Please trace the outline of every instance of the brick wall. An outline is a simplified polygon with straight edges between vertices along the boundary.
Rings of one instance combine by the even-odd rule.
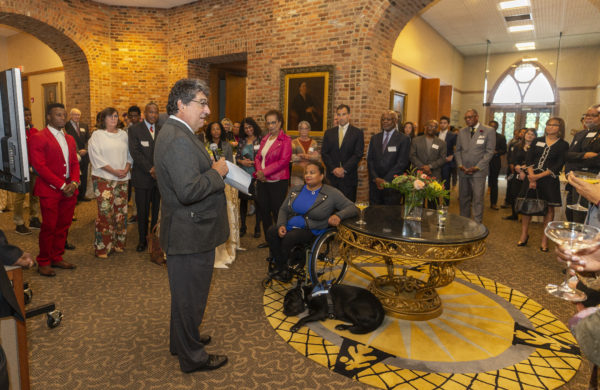
[[[268,109],[279,108],[280,68],[325,65],[335,65],[333,106],[344,103],[352,107],[351,122],[365,130],[366,143],[379,128],[379,115],[388,107],[391,54],[396,39],[405,22],[432,0],[317,0],[292,2],[287,0],[205,0],[168,10],[121,7],[111,7],[88,1],[74,0],[67,2],[56,0],[0,0],[0,21],[33,34],[55,50],[64,63],[66,80],[66,100],[69,107],[78,106],[91,121],[96,112],[107,106],[113,106],[121,112],[134,103],[142,105],[153,99],[163,111],[169,88],[178,78],[206,75],[209,64],[216,59],[245,55],[247,59],[247,115],[260,118]],[[366,197],[366,169],[362,165],[359,197]]]

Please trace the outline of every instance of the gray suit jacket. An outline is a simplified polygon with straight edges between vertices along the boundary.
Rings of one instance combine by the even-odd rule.
[[[413,138],[410,150],[410,160],[414,167],[419,169],[425,165],[429,165],[432,172],[431,176],[435,177],[437,179],[441,180],[441,169],[445,162],[447,150],[446,143],[438,137],[433,137],[433,142],[431,147],[427,148],[426,135],[422,135],[417,137]]]
[[[489,162],[494,154],[496,141],[496,136],[495,132],[492,128],[479,124],[475,131],[475,133],[472,138],[469,127],[462,128],[458,133],[455,154],[456,163],[458,167],[462,166],[468,168],[477,166],[480,169],[469,177],[484,177],[488,175],[489,167]],[[458,170],[460,175],[465,175],[463,171]]]
[[[212,169],[212,161],[203,144],[184,124],[170,117],[164,124],[156,140],[154,159],[159,190],[162,198],[161,207],[160,242],[167,255],[177,255],[198,253],[212,250],[227,240],[229,233],[226,204],[226,200],[224,192],[225,184],[218,172]]]
[[[341,191],[327,184],[323,184],[315,202],[303,216],[309,229],[325,229],[329,226],[328,220],[331,215],[336,214],[342,220],[357,216],[359,211],[352,201],[346,198]],[[291,188],[286,199],[282,204],[279,210],[277,224],[278,227],[285,226],[290,218],[296,215],[292,207],[293,203],[302,190],[303,185],[299,185]]]

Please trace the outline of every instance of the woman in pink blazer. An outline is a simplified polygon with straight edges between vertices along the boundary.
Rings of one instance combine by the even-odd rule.
[[[265,115],[265,120],[267,125],[268,133],[262,140],[258,151],[255,158],[255,171],[254,175],[257,180],[257,195],[258,201],[261,206],[261,216],[264,233],[277,219],[278,211],[286,196],[289,182],[290,174],[289,167],[292,153],[291,138],[282,131],[283,116],[280,111],[274,110],[270,110]],[[268,245],[263,243],[258,246],[262,248]]]

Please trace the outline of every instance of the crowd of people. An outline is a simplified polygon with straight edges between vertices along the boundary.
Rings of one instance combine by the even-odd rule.
[[[396,112],[386,110],[381,114],[379,131],[371,136],[365,156],[363,131],[351,124],[351,108],[343,103],[336,108],[334,126],[324,132],[321,143],[311,136],[311,122],[303,120],[298,123],[299,136],[293,139],[283,130],[283,113],[273,109],[264,114],[265,131],[251,116],[238,121],[226,119],[203,126],[209,114],[206,85],[198,80],[183,79],[176,83],[169,95],[166,115],[161,115],[157,104],[149,102],[142,111],[133,105],[121,119],[116,109],[109,107],[98,113],[94,132],[80,122],[81,112],[72,108],[68,122],[64,105],[54,104],[47,106],[47,126],[41,131],[33,127],[30,110],[25,111],[33,188],[29,198],[29,227],[25,226],[23,214],[24,195],[15,196],[15,225],[18,234],[31,234],[31,229],[39,228],[38,272],[44,276],[56,276],[54,268],[73,269],[77,266],[62,259],[76,204],[85,201],[88,169],[97,208],[93,253],[101,260],[126,249],[127,222],[138,221],[138,252],[147,249],[147,237],[160,221],[160,242],[166,254],[172,295],[171,353],[178,354],[183,372],[217,368],[226,363],[226,357],[206,354],[202,347],[211,337],[197,334],[197,326],[201,321],[213,267],[215,248],[227,241],[231,223],[221,217],[229,211],[223,178],[228,172],[226,161],[236,164],[253,177],[248,193],[239,195],[239,237],[247,233],[247,214],[255,213],[254,238],[266,237],[259,247],[269,247],[275,266],[272,278],[288,281],[287,264],[290,249],[299,242],[308,242],[329,226],[336,226],[344,219],[357,215],[356,203],[360,161],[366,157],[370,205],[400,205],[401,194],[383,185],[413,168],[443,181],[446,190],[458,182],[460,215],[482,222],[487,181],[489,188],[491,209],[498,210],[498,179],[502,155],[507,154],[508,165],[506,198],[502,207],[513,210],[507,220],[518,220],[518,198],[534,198],[546,201],[544,224],[554,219],[554,209],[562,205],[559,178],[561,171],[586,171],[597,174],[600,170],[600,105],[590,107],[581,119],[585,128],[576,135],[570,146],[565,140],[565,122],[554,116],[545,122],[543,134],[530,127],[516,131],[508,146],[496,120],[484,125],[475,109],[465,111],[465,127],[459,130],[451,126],[448,116],[426,121],[422,134],[413,122],[402,123]],[[522,230],[517,246],[528,245],[531,215],[521,215]],[[596,197],[592,200],[587,223],[600,225]],[[570,180],[568,201],[574,202],[581,184]],[[186,308],[191,299],[201,306],[199,312],[190,317]],[[542,236],[540,251],[548,251],[547,237]],[[133,193],[134,213],[127,211]],[[198,285],[192,294],[185,286]],[[569,220],[582,217],[570,212]]]

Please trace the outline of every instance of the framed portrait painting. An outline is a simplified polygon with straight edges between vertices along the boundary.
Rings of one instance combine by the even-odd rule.
[[[298,124],[303,121],[309,122],[311,130],[311,136],[322,136],[328,127],[330,119],[328,114],[332,111],[331,95],[333,91],[332,80],[333,66],[312,67],[285,69],[281,69],[281,104],[284,117],[283,129],[289,134],[297,135]]]
[[[56,82],[50,83],[42,84],[43,102],[44,122],[46,117],[47,112],[46,111],[48,105],[54,103],[63,103],[62,94],[62,82]]]
[[[390,109],[398,113],[401,118],[401,122],[405,122],[406,120],[407,95],[408,94],[394,90],[391,90],[390,95]]]

